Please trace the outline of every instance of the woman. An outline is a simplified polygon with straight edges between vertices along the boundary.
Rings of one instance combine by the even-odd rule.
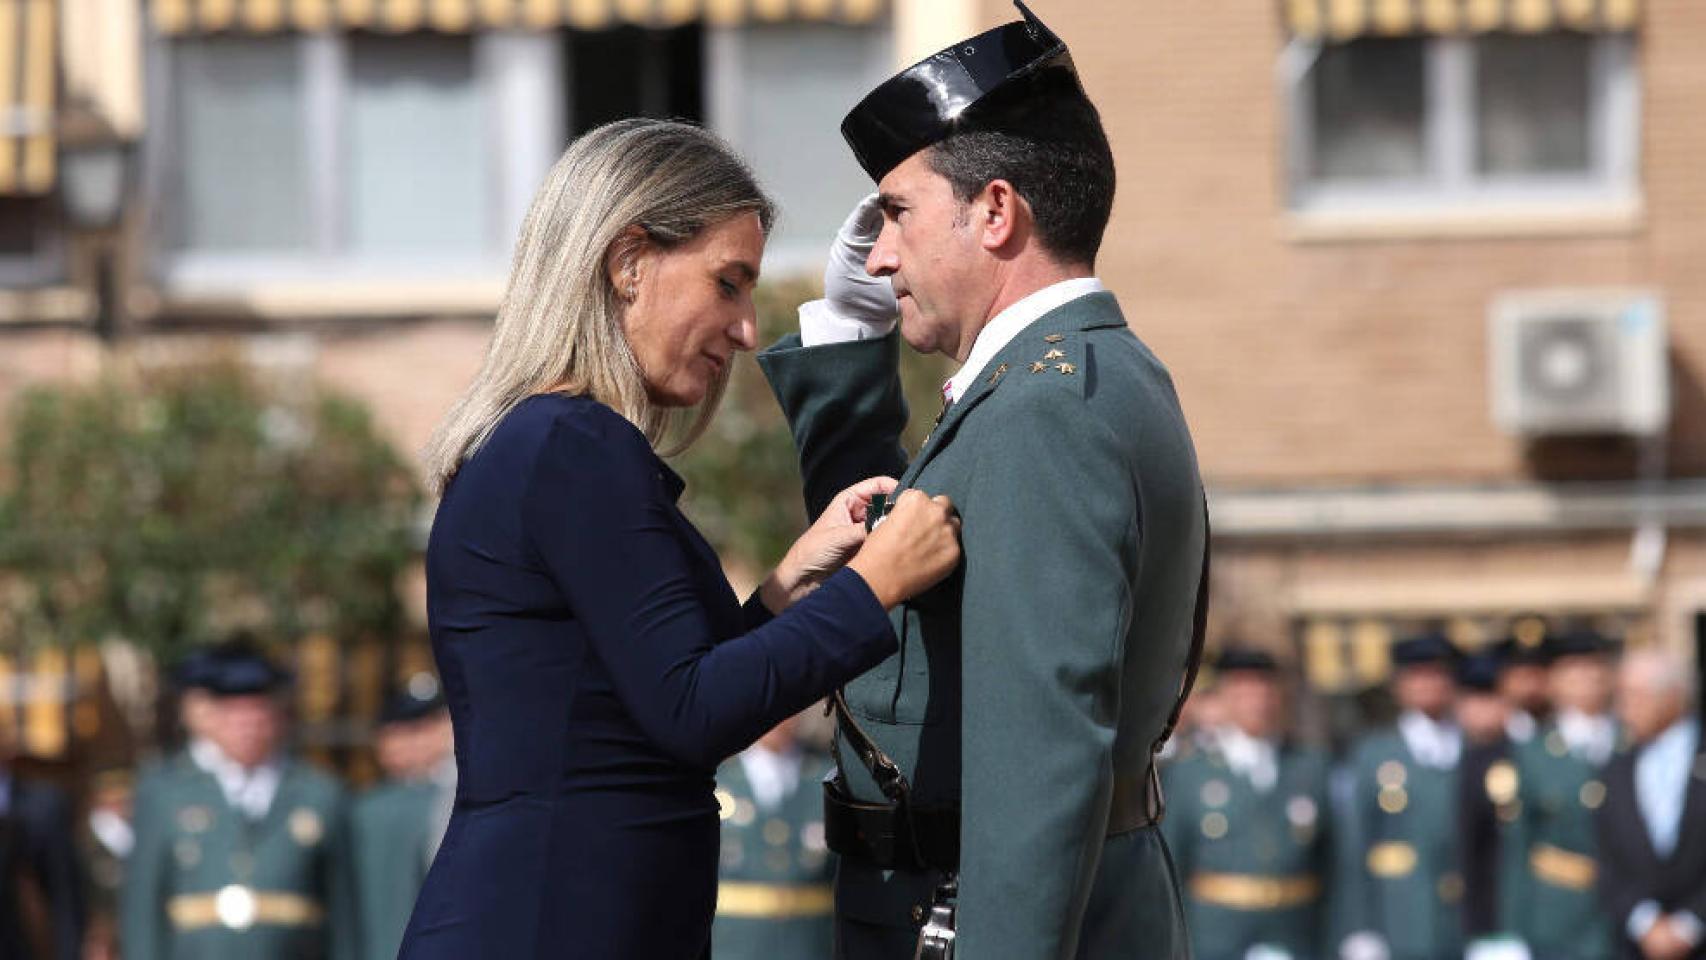
[[[687,437],[701,431],[721,393],[733,353],[755,346],[753,288],[773,210],[743,165],[715,137],[692,126],[628,120],[595,130],[573,144],[548,177],[527,217],[485,365],[434,440],[429,465],[443,492],[426,557],[432,639],[454,723],[459,779],[455,812],[412,916],[400,956],[409,960],[491,958],[697,958],[706,956],[715,901],[718,821],[711,777],[719,761],[892,653],[896,645],[885,610],[945,577],[958,560],[957,525],[945,500],[910,492],[868,538],[862,522],[873,493],[892,491],[894,481],[876,477],[850,489],[807,531],[744,607],[738,604],[711,549],[675,507],[683,484],[654,451],[668,434],[672,415],[696,409]]]

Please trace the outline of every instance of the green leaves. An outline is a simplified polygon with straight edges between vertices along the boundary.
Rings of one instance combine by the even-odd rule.
[[[0,646],[95,643],[113,635],[130,639],[165,657],[241,626],[281,640],[321,631],[340,638],[387,634],[403,621],[395,580],[416,555],[413,532],[422,500],[410,469],[355,402],[319,391],[267,391],[237,366],[216,364],[155,376],[36,390],[15,403],[0,478]]]

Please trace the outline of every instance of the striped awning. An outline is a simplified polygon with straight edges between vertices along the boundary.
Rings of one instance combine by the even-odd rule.
[[[1641,0],[1280,0],[1285,24],[1292,35],[1307,39],[1347,40],[1363,36],[1398,36],[1418,34],[1456,34],[1496,32],[1536,33],[1555,30],[1571,30],[1587,32],[1621,32],[1636,29],[1641,15]]]
[[[457,33],[486,28],[549,29],[560,27],[598,29],[626,24],[665,28],[699,20],[718,26],[754,22],[817,21],[867,23],[888,12],[888,0],[150,0],[154,28],[165,34],[226,31],[265,32],[288,30],[367,29],[394,32],[421,30]]]
[[[54,187],[56,154],[55,119],[56,53],[56,14],[54,0],[0,0],[0,196],[46,194]]]

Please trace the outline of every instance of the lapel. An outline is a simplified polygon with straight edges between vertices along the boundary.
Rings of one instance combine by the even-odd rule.
[[[1627,850],[1638,851],[1643,861],[1657,868],[1661,863],[1653,843],[1639,805],[1634,774],[1638,751],[1632,750],[1621,757],[1615,759],[1608,773],[1608,796],[1627,798],[1627,802],[1617,805],[1613,825],[1623,836],[1621,846]]]
[[[1064,335],[1079,334],[1088,330],[1127,325],[1112,293],[1101,291],[1072,300],[1043,315],[1015,335],[985,366],[979,377],[946,412],[900,479],[896,494],[912,486],[923,469],[950,441],[961,421],[1002,383],[1018,372],[1018,368],[1031,362],[1047,344],[1039,343],[1039,335],[1059,334]]]
[[[1683,866],[1698,863],[1698,857],[1689,857],[1692,848],[1706,839],[1696,823],[1699,817],[1706,816],[1706,752],[1698,749],[1693,761],[1685,792],[1684,804],[1679,825],[1676,846],[1667,865]]]

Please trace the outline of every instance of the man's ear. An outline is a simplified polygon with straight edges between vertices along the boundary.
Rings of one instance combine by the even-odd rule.
[[[608,277],[619,298],[631,303],[636,297],[645,253],[650,243],[643,228],[637,225],[630,225],[622,231],[611,244],[605,258],[605,265]]]
[[[998,179],[988,182],[971,205],[978,221],[973,225],[980,231],[980,243],[984,249],[994,252],[1009,248],[1015,237],[1022,237],[1027,231],[1031,213],[1028,203],[1020,196],[1009,181]]]

